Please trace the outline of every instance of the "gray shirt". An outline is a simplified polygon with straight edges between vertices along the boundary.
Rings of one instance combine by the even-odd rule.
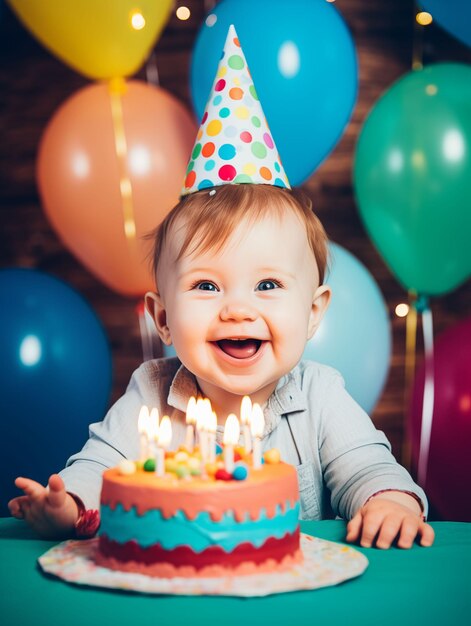
[[[427,501],[423,490],[415,484],[406,470],[397,463],[391,452],[391,446],[383,433],[375,428],[369,417],[345,390],[343,378],[334,369],[311,361],[301,361],[294,369],[282,378],[264,408],[265,428],[261,449],[279,448],[283,461],[296,466],[299,482],[302,519],[322,519],[334,516],[350,519],[371,496],[380,491],[390,489],[414,493],[421,501],[426,515]],[[171,416],[173,437],[170,450],[184,443],[186,430],[185,412],[189,396],[198,394],[195,377],[175,358],[146,361],[134,372],[126,392],[109,411],[102,422],[91,424],[88,440],[80,452],[70,457],[64,470],[60,472],[68,491],[79,496],[87,508],[98,509],[103,470],[118,464],[124,458],[139,459],[138,417],[141,406],[158,407],[160,415]],[[223,427],[218,425],[217,442],[222,441]]]

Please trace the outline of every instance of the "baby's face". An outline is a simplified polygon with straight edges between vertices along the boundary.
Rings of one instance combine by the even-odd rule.
[[[263,403],[273,391],[280,377],[291,370],[301,358],[307,339],[314,333],[329,299],[328,287],[318,287],[319,277],[316,261],[308,243],[304,226],[292,212],[287,211],[283,216],[268,216],[250,226],[243,222],[233,233],[222,250],[187,255],[175,262],[183,237],[183,232],[172,234],[159,280],[159,289],[165,316],[166,336],[171,341],[181,361],[196,377],[203,393],[211,398],[215,392],[239,395],[248,394]]]

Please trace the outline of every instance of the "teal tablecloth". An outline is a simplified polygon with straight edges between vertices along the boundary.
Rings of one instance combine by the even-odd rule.
[[[94,625],[127,626],[197,626],[201,624],[218,626],[275,625],[295,626],[370,625],[380,626],[471,625],[471,523],[432,523],[436,533],[436,544],[431,548],[414,547],[410,550],[391,549],[387,551],[358,548],[369,560],[369,567],[362,576],[334,587],[250,599],[215,597],[150,596],[76,586],[42,574],[37,565],[37,558],[56,543],[37,539],[24,523],[13,519],[2,519],[0,525],[0,626],[90,626]],[[329,540],[342,542],[345,534],[345,525],[342,521],[303,522],[302,531]]]

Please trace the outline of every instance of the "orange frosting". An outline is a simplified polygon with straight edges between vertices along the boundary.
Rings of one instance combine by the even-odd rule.
[[[196,517],[203,507],[214,521],[219,521],[228,510],[234,511],[236,521],[243,521],[248,513],[252,520],[259,519],[260,511],[261,494],[263,494],[263,506],[268,517],[274,517],[277,505],[285,508],[287,501],[292,506],[296,504],[298,491],[296,470],[293,466],[283,463],[272,465],[265,465],[259,470],[250,470],[249,475],[245,481],[223,481],[194,477],[189,480],[180,480],[173,475],[158,477],[152,472],[140,472],[130,475],[121,475],[115,467],[104,472],[101,503],[114,508],[120,503],[126,511],[135,506],[139,515],[153,509],[159,509],[164,518],[170,518],[179,510],[183,511],[190,520]]]

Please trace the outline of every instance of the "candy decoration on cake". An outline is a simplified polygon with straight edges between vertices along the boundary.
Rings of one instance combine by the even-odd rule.
[[[246,183],[274,185],[283,188],[291,188],[289,184],[260,102],[242,49],[234,27],[231,24],[213,86],[190,159],[181,195],[184,196],[206,188],[228,184],[241,184]]]

